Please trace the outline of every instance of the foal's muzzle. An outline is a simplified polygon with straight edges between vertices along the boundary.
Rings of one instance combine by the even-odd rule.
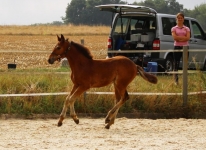
[[[59,61],[60,63],[61,57],[60,55],[56,56],[52,56],[48,59],[48,63],[51,64],[52,64],[56,61]]]
[[[53,64],[55,60],[51,58],[49,58],[48,61],[49,64]]]

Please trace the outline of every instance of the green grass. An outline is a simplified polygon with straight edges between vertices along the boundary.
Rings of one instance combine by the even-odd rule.
[[[62,68],[58,69],[38,69],[18,70],[0,71],[0,94],[4,94],[43,93],[70,92],[73,84],[70,79],[70,70],[66,68]],[[197,117],[197,113],[199,115],[206,113],[206,94],[196,95],[188,96],[188,103],[187,107],[182,107],[182,96],[171,96],[149,95],[145,96],[141,95],[138,96],[130,95],[130,99],[122,106],[119,112],[122,113],[132,113],[136,112],[149,113],[159,113],[164,114],[165,117],[177,116],[180,114],[186,113],[190,117]],[[27,116],[34,114],[58,114],[61,112],[66,96],[46,96],[24,97],[0,97],[0,114],[19,114]],[[157,76],[159,81],[156,85],[149,83],[138,76],[132,82],[128,87],[128,92],[160,93],[182,93],[182,77],[180,74],[180,85],[176,86],[174,85],[172,76],[168,75],[160,75],[162,76]],[[114,104],[115,96],[113,95],[87,95],[86,98],[83,94],[75,104],[76,113],[107,113],[111,109]],[[196,73],[188,75],[188,92],[198,92],[206,90],[206,75],[200,71],[196,71]],[[101,88],[90,89],[89,91],[113,92],[113,85],[109,85]]]

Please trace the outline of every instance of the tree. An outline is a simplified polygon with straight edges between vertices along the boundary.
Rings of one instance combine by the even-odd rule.
[[[109,4],[116,3],[120,3],[120,0],[72,0],[70,4],[69,3],[66,9],[66,15],[63,19],[64,23],[81,24],[91,25],[98,24],[108,25],[111,23],[112,17],[112,16],[110,12],[103,12],[98,10],[100,9],[95,8],[96,5]],[[122,1],[121,3],[123,3]],[[110,15],[111,17],[109,17]]]
[[[206,3],[204,3],[198,6],[195,6],[194,10],[190,10],[184,9],[184,12],[186,16],[194,18],[198,20],[198,21],[202,26],[205,31],[206,31],[206,20],[205,22],[206,14]]]
[[[206,14],[206,4],[201,4],[203,5],[196,6],[194,10],[195,11],[196,10],[200,13],[198,14],[197,14],[195,18],[200,22],[206,32],[206,20],[205,22]]]
[[[167,7],[169,10],[169,12],[167,13],[172,14],[176,14],[183,11],[183,5],[178,3],[178,2],[175,1],[177,0],[168,0],[167,3]]]
[[[143,1],[139,3],[133,3],[135,4],[149,7],[154,9],[159,13],[175,14],[176,14],[181,11],[183,10],[183,5],[182,5],[177,2],[175,1],[177,0],[146,0],[144,1]]]
[[[78,25],[78,24],[93,25],[110,25],[112,20],[112,16],[111,12],[99,11],[99,9],[95,8],[96,5],[109,4],[114,4],[112,3],[119,4],[126,4],[126,2],[125,1],[115,0],[72,0],[70,4],[69,3],[66,9],[66,16],[62,18],[65,24],[70,23]],[[145,0],[145,1],[138,2],[140,3],[134,2],[133,4],[145,6],[150,7],[154,9],[159,13],[173,14],[177,14],[179,12],[184,12],[185,16],[196,18],[203,26],[204,29],[206,29],[206,24],[205,20],[206,16],[206,5],[205,3],[198,6],[196,6],[194,10],[191,10],[183,9],[183,5],[178,3],[176,0]]]
[[[82,22],[82,19],[84,15],[86,7],[86,0],[72,0],[70,4],[69,3],[66,9],[66,15],[63,19],[64,23],[68,23],[79,24]]]
[[[87,13],[85,17],[86,17],[86,16],[90,18],[86,20],[85,23],[86,24],[90,25],[95,24],[107,24],[109,23],[108,20],[111,21],[111,20],[105,18],[108,18],[108,12],[103,12],[98,10],[100,9],[95,8],[96,5],[106,4],[110,1],[108,0],[97,0],[99,1],[93,0],[87,0]]]

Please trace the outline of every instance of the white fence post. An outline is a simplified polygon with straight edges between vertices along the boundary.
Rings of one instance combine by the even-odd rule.
[[[187,84],[188,80],[188,48],[187,46],[183,46],[183,87],[182,91],[183,99],[183,106],[186,106],[187,104],[188,95],[187,97],[188,94],[188,90],[187,86],[188,88],[188,82]]]

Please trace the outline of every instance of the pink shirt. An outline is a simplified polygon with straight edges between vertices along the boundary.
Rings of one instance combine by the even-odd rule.
[[[177,36],[186,36],[187,32],[190,32],[190,29],[188,27],[184,26],[181,28],[176,25],[177,26],[172,27],[171,32],[175,32]],[[189,46],[188,41],[182,42],[174,41],[174,46]]]

